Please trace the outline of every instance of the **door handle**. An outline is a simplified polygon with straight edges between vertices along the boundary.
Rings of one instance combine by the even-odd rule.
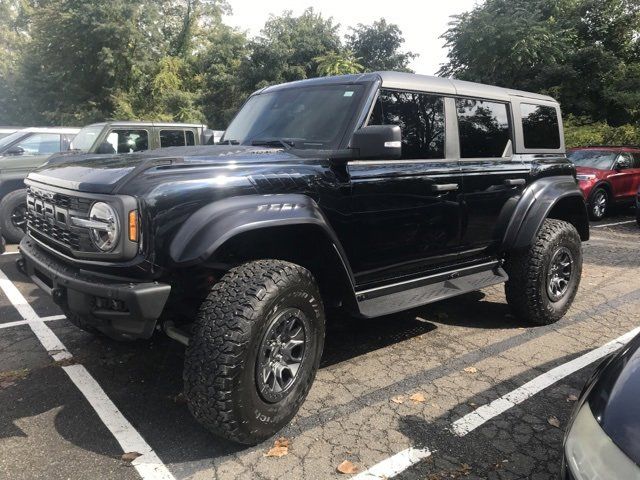
[[[526,180],[522,178],[518,178],[514,179],[508,179],[504,180],[504,184],[508,186],[519,186],[524,185],[526,184]]]
[[[431,185],[431,190],[435,192],[443,192],[454,191],[458,190],[459,186],[458,184],[454,183],[450,184],[435,184]]]

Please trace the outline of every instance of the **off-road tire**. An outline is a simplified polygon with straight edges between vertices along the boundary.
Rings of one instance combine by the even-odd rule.
[[[246,263],[229,271],[211,290],[199,311],[185,356],[184,379],[185,394],[191,412],[198,421],[217,436],[242,444],[254,445],[271,437],[290,421],[306,398],[320,363],[325,333],[325,317],[319,289],[311,273],[303,267],[287,262],[275,260],[259,260]],[[291,388],[283,399],[275,402],[267,402],[258,388],[256,372],[260,347],[277,314],[287,309],[299,309],[308,320],[304,356]]]
[[[505,267],[510,279],[505,283],[505,290],[507,301],[517,318],[536,325],[545,325],[553,323],[562,318],[572,304],[579,286],[582,269],[582,249],[580,236],[574,226],[567,222],[554,219],[545,219],[531,247],[527,250],[519,252],[511,252],[506,260]],[[567,248],[573,258],[573,268],[566,292],[559,300],[553,301],[547,291],[548,274],[551,260],[561,247]]]
[[[7,243],[16,244],[20,242],[25,234],[25,232],[14,224],[12,220],[12,211],[22,204],[26,207],[26,191],[22,189],[8,193],[0,202],[0,229],[4,238],[6,239]]]
[[[612,204],[610,196],[607,190],[601,187],[597,187],[590,195],[589,206],[589,216],[592,221],[599,221],[605,218],[611,209]],[[604,210],[600,214],[596,207],[596,203],[603,194],[604,198]]]

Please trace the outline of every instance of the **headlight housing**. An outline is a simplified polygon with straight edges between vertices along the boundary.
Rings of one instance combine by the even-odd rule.
[[[582,181],[591,181],[595,179],[596,179],[596,175],[590,174],[577,174],[576,176],[577,180]]]
[[[629,479],[640,479],[640,468],[618,448],[600,426],[592,414],[589,403],[585,402],[575,418],[566,440],[565,447],[565,454],[566,462],[576,480]]]
[[[92,205],[89,215],[91,223],[89,230],[91,239],[95,246],[103,252],[111,252],[117,246],[120,235],[120,224],[117,213],[109,204],[102,202],[97,202]]]

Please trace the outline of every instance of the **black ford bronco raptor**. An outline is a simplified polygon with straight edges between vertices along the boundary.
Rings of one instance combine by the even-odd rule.
[[[290,421],[306,397],[318,368],[325,336],[325,308],[341,307],[363,318],[390,314],[503,282],[514,316],[533,325],[558,321],[572,304],[580,280],[582,264],[581,240],[589,239],[588,213],[571,164],[566,158],[559,104],[550,97],[454,80],[401,73],[384,72],[306,80],[261,89],[246,101],[218,145],[170,148],[126,155],[103,155],[81,161],[44,166],[28,176],[28,234],[20,245],[19,269],[55,299],[70,321],[81,328],[122,339],[148,338],[157,330],[187,344],[184,372],[185,395],[193,415],[216,435],[250,445],[270,437]]]

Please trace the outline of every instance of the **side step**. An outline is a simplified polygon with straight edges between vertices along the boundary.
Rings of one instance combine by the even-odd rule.
[[[356,297],[360,313],[366,317],[375,317],[394,313],[484,288],[493,285],[508,281],[508,274],[502,269],[500,260],[455,270],[410,280],[356,292]]]

